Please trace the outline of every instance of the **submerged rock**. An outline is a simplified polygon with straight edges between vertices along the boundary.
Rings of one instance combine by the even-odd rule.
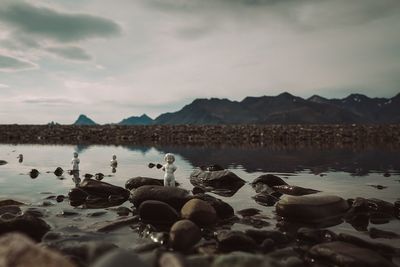
[[[282,199],[278,202],[276,206],[276,210],[277,214],[287,220],[300,221],[309,223],[313,223],[320,222],[324,220],[330,219],[341,216],[347,211],[349,207],[347,201],[340,197],[332,195],[327,196],[325,195],[314,195],[310,196],[288,196]]]
[[[157,225],[162,224],[171,225],[178,220],[179,216],[178,212],[172,207],[166,203],[160,201],[152,200],[148,200],[141,203],[139,207],[139,216],[143,222]]]
[[[348,243],[336,241],[336,242],[325,243],[316,245],[309,250],[309,256],[313,259],[324,264],[330,265],[341,266],[358,266],[373,267],[377,266],[384,267],[394,267],[395,265],[374,251],[367,249],[358,247],[354,245]]]
[[[185,203],[191,198],[188,191],[186,190],[174,187],[168,187],[153,185],[145,185],[138,188],[132,192],[131,196],[131,200],[135,207],[139,207],[141,203],[147,200],[157,200],[168,204],[177,210],[180,210]]]
[[[2,267],[16,267],[29,266],[52,267],[56,266],[59,267],[75,267],[75,265],[66,258],[60,254],[56,252],[46,248],[37,245],[31,240],[25,236],[17,233],[11,233],[0,237],[0,261]]]
[[[39,171],[37,169],[33,169],[29,172],[29,176],[33,179],[37,178],[39,175]]]
[[[199,187],[206,191],[210,191],[220,195],[229,197],[234,195],[245,183],[245,181],[232,172],[228,170],[209,171],[205,171],[200,169],[197,169],[192,172],[190,176],[190,181],[192,185]]]
[[[54,172],[55,175],[57,176],[61,176],[64,172],[64,171],[61,167],[57,167],[55,171]]]
[[[216,222],[217,216],[215,209],[207,202],[200,199],[191,199],[182,207],[181,212],[182,218],[191,220],[195,223],[200,226],[210,226],[214,224]]]
[[[198,226],[189,220],[180,220],[173,225],[170,230],[169,237],[170,246],[177,250],[183,251],[188,250],[198,242],[201,238],[201,232]]]
[[[261,210],[253,208],[246,208],[248,209],[244,209],[237,211],[237,215],[238,214],[244,217],[253,216],[258,214],[262,211]]]
[[[257,203],[264,206],[274,206],[279,200],[278,198],[266,192],[262,192],[252,197],[256,202]]]
[[[300,196],[304,195],[313,194],[320,192],[320,191],[308,188],[299,187],[299,186],[284,185],[280,185],[278,186],[273,186],[273,189],[278,192],[283,194],[296,196]]]
[[[39,242],[44,234],[50,230],[50,226],[46,222],[41,219],[31,215],[27,213],[22,215],[7,213],[11,215],[6,217],[4,215],[0,217],[0,234],[3,234],[11,232],[18,232],[23,233],[35,240]]]

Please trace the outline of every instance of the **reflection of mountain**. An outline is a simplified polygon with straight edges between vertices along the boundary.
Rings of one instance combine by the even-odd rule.
[[[345,171],[357,176],[366,174],[372,171],[382,171],[391,170],[400,171],[400,150],[370,149],[359,151],[348,149],[339,149],[322,150],[310,148],[298,149],[258,148],[228,147],[217,148],[203,147],[172,147],[162,147],[156,148],[162,151],[178,154],[187,160],[194,166],[198,166],[216,164],[231,168],[241,167],[248,172],[294,172],[309,169],[314,173],[318,174],[327,171]]]
[[[85,151],[90,148],[91,145],[84,145],[80,144],[75,146],[75,151],[79,154],[83,153]]]
[[[134,152],[138,151],[142,153],[142,154],[146,154],[152,147],[148,146],[121,146],[124,148],[130,151],[134,151]]]

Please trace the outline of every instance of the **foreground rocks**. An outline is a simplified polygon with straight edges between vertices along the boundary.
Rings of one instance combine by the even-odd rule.
[[[0,265],[3,267],[24,267],[29,266],[52,267],[77,267],[66,258],[60,254],[56,252],[49,249],[44,248],[37,245],[31,240],[25,236],[17,233],[13,233],[0,236]]]

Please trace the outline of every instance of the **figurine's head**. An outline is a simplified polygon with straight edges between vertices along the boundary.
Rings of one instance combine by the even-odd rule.
[[[78,153],[76,152],[74,152],[73,155],[74,158],[78,158]]]
[[[175,158],[173,154],[171,153],[167,153],[164,157],[164,161],[170,164],[172,164],[175,160]]]
[[[112,158],[114,160],[116,160],[117,157],[115,156],[117,155],[113,155]]]

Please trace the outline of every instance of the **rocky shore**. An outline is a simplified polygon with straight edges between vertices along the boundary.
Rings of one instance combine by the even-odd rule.
[[[51,125],[0,125],[0,143],[12,143],[67,144],[165,144],[171,145],[175,144],[202,145],[253,145],[262,146],[274,144],[288,145],[339,146],[374,145],[387,144],[396,146],[400,145],[400,125],[394,125],[206,125],[202,126],[190,125],[168,125],[134,126],[107,125],[99,126]]]
[[[359,231],[366,233],[372,238],[396,239],[400,237],[398,233],[379,229],[379,225],[400,219],[400,202],[391,203],[373,198],[344,199],[338,196],[325,194],[313,189],[291,185],[276,175],[264,174],[247,184],[236,174],[217,165],[195,169],[190,176],[190,182],[194,187],[190,190],[179,187],[165,187],[160,184],[160,180],[147,177],[135,177],[127,180],[124,188],[88,177],[64,196],[50,196],[45,199],[58,202],[69,201],[71,205],[80,209],[95,209],[91,216],[101,216],[104,208],[113,207],[120,217],[111,221],[100,221],[83,229],[70,228],[66,231],[57,230],[46,222],[46,208],[35,207],[10,199],[0,201],[0,266],[13,267],[17,266],[116,267],[134,266],[139,267],[250,267],[257,266],[292,267],[309,266],[313,267],[332,266],[400,266],[400,249],[386,244],[369,240],[329,228],[345,221]],[[230,197],[242,186],[251,186],[254,191],[254,198],[259,205],[275,208],[275,218],[265,217],[259,209],[253,208],[238,210],[214,195]],[[104,241],[106,236],[127,227],[142,237],[138,243],[131,243],[128,247],[119,247],[112,242]],[[65,211],[60,214],[66,221],[78,213],[72,211]],[[128,201],[132,204],[131,208],[120,205]],[[235,229],[233,225],[243,225],[242,230]],[[273,223],[277,227],[265,229]]]

